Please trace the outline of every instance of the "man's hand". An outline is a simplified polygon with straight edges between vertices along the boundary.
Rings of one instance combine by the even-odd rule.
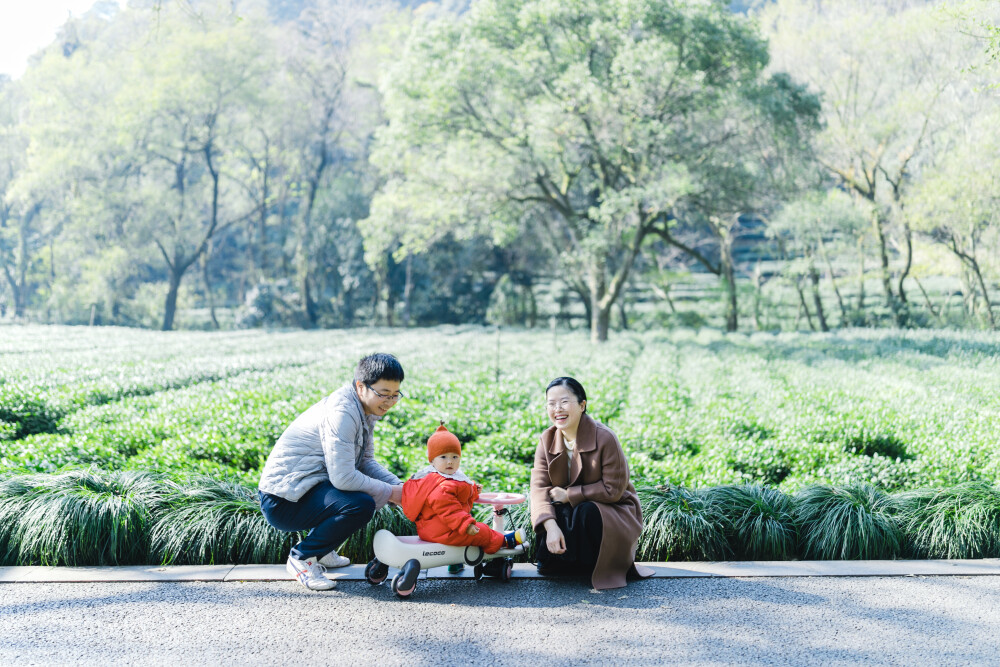
[[[471,523],[465,532],[469,535],[474,535],[478,534],[479,530],[478,526],[474,523]]]
[[[402,491],[402,485],[393,485],[391,488],[391,494],[389,500],[390,503],[397,505],[401,505]]]
[[[564,503],[568,502],[568,490],[560,487],[552,487],[549,491],[549,496],[552,502],[560,503]]]

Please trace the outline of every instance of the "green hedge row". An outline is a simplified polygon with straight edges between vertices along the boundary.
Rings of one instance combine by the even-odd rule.
[[[701,489],[661,486],[639,488],[645,522],[638,553],[639,560],[740,560],[944,558],[1000,558],[1000,489],[984,483],[972,482],[945,489],[912,491],[890,495],[869,485],[807,487],[792,495],[761,485],[720,486]],[[299,536],[275,530],[262,517],[254,488],[238,481],[201,476],[174,478],[151,472],[86,470],[50,475],[8,475],[0,478],[0,565],[49,565],[78,566],[160,564],[282,563]],[[340,551],[357,563],[372,558],[372,537],[380,527],[400,534],[413,534],[413,526],[397,508],[385,507],[364,530],[353,535]],[[529,526],[528,506],[515,505],[511,520],[515,526]],[[482,519],[490,509],[482,506]]]

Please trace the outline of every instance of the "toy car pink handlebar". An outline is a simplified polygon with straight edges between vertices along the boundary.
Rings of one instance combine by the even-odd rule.
[[[480,494],[478,498],[475,502],[479,504],[498,505],[510,505],[523,503],[526,499],[525,495],[513,493],[503,493],[485,492]]]

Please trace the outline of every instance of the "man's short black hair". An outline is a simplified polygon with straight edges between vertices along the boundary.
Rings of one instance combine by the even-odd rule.
[[[355,382],[361,382],[366,385],[371,385],[382,379],[401,383],[404,379],[404,372],[400,363],[393,355],[385,353],[374,353],[364,357],[359,361],[355,371],[354,378]]]

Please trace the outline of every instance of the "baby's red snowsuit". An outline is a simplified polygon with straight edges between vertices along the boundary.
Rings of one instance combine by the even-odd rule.
[[[403,485],[401,506],[406,516],[416,523],[418,536],[426,541],[456,546],[466,546],[473,545],[482,547],[487,554],[496,553],[504,544],[504,535],[483,523],[475,521],[471,514],[472,504],[479,496],[478,488],[472,483],[450,478],[431,470],[421,477],[408,480]],[[468,526],[474,523],[480,528],[476,535],[467,535]]]

